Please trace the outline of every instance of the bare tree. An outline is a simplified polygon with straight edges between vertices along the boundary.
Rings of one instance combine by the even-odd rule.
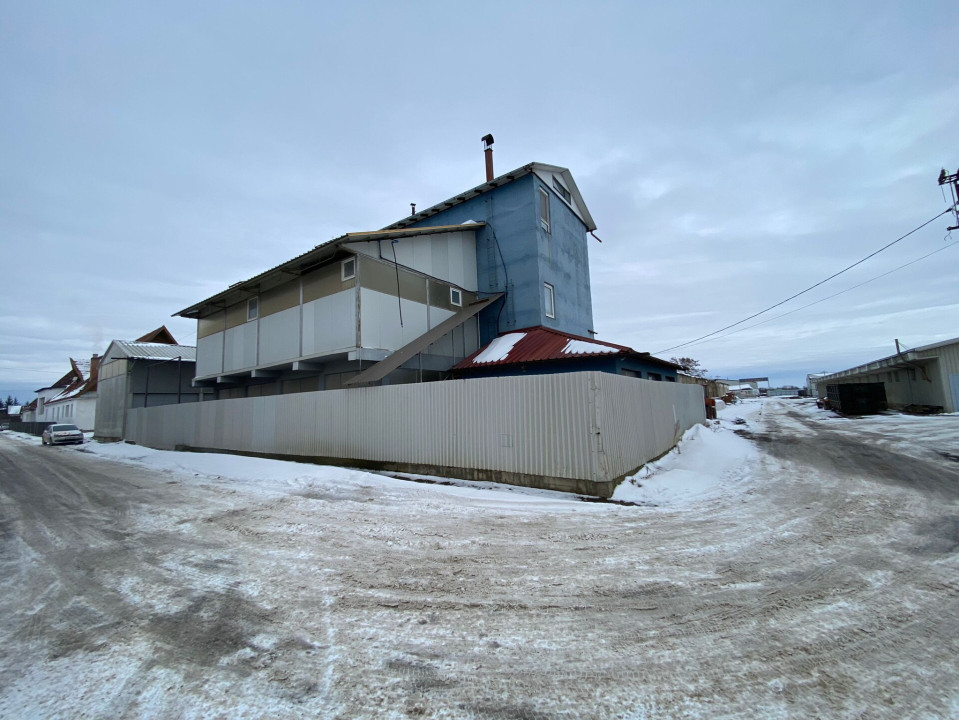
[[[679,365],[682,372],[693,377],[705,379],[707,370],[701,367],[700,362],[692,358],[686,357],[676,358],[674,357],[669,360],[674,364]]]

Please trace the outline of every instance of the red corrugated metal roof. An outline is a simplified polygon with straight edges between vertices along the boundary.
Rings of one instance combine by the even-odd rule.
[[[628,347],[565,333],[540,326],[502,334],[489,344],[455,366],[455,370],[509,365],[518,363],[573,359],[587,357],[633,355],[665,365],[672,366],[669,362],[654,358],[647,353],[641,353]]]

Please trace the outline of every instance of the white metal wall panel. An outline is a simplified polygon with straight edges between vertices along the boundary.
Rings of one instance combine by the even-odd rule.
[[[396,350],[411,342],[429,330],[427,323],[427,305],[404,299],[398,302],[396,297],[362,287],[360,291],[361,337],[361,347],[378,348],[389,350]],[[401,303],[403,324],[398,323]]]
[[[590,372],[582,373],[479,379],[316,392],[130,410],[128,425],[130,439],[147,446],[170,449],[178,445],[238,451],[484,469],[553,477],[603,481],[614,479],[669,449],[688,427],[705,419],[701,388]]]
[[[303,304],[303,356],[319,355],[356,346],[356,289],[350,289]]]
[[[122,359],[101,366],[101,371],[98,381],[94,428],[96,438],[121,438],[123,434],[123,420],[126,413],[128,376],[125,372],[129,363]],[[111,372],[103,372],[103,368],[108,368]]]
[[[394,246],[398,263],[428,275],[448,282],[473,292],[477,291],[477,274],[475,240],[475,230],[463,231],[398,239]]]
[[[299,356],[300,308],[298,304],[297,306],[260,318],[259,323],[259,365],[295,359]]]
[[[215,375],[221,373],[223,369],[223,352],[224,332],[218,332],[197,340],[197,360],[196,371],[197,377],[203,377]]]
[[[223,372],[252,368],[256,365],[257,335],[257,322],[248,322],[242,325],[227,329],[224,336],[224,363]]]
[[[938,365],[940,376],[939,380],[940,388],[937,393],[938,399],[930,404],[942,405],[945,412],[958,412],[955,384],[959,375],[959,343],[953,343],[922,352],[924,357],[938,357]]]

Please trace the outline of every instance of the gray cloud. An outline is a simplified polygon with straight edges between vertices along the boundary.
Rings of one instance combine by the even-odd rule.
[[[182,341],[191,342],[196,328],[169,314],[343,232],[379,228],[407,214],[410,201],[424,207],[483,181],[479,136],[494,131],[498,171],[536,160],[570,166],[605,240],[591,245],[595,324],[602,338],[653,351],[690,340],[759,310],[855,261],[944,208],[935,179],[942,164],[955,170],[959,95],[952,36],[959,17],[953,3],[814,3],[792,8],[770,3],[559,4],[487,3],[481,11],[438,3],[260,4],[21,4],[6,8],[0,52],[0,239],[8,281],[0,290],[0,387],[61,375],[68,356],[101,351],[112,337],[130,339],[165,322]],[[796,381],[809,370],[838,369],[885,353],[895,336],[916,345],[958,335],[956,250],[949,250],[870,285],[773,322],[682,350],[719,374],[769,374]],[[943,246],[944,219],[783,311],[858,283]]]

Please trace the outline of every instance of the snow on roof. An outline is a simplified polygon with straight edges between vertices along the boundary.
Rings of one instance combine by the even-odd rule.
[[[71,358],[71,365],[78,370],[81,364],[85,367],[86,377],[75,378],[74,381],[57,395],[46,401],[48,403],[55,403],[61,401],[70,399],[89,392],[95,392],[98,384],[98,371],[101,358],[97,356],[93,356],[90,360],[84,361],[77,361]]]
[[[84,382],[78,382],[56,396],[47,401],[47,404],[49,404],[73,398],[77,396],[83,392],[86,386]]]
[[[77,369],[81,374],[81,379],[86,379],[90,377],[91,362],[89,359],[83,360],[78,360],[71,358],[72,362],[73,362]]]
[[[512,350],[515,345],[527,335],[525,332],[511,333],[496,338],[472,360],[478,364],[498,362],[504,360]]]
[[[572,360],[576,358],[610,355],[639,356],[644,361],[670,368],[677,368],[674,364],[628,347],[573,335],[549,328],[538,326],[506,334],[494,339],[489,345],[457,364],[454,369],[462,370],[495,364],[504,365],[529,362]]]
[[[589,341],[579,340],[569,340],[561,352],[564,354],[576,355],[593,354],[606,354],[620,352],[620,350],[614,347]]]

